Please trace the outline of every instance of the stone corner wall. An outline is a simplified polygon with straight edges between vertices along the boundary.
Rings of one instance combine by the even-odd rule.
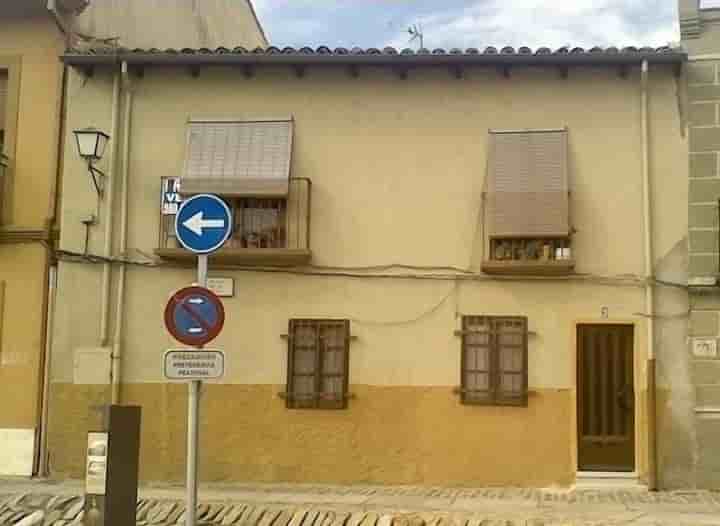
[[[720,208],[720,19],[716,11],[702,10],[697,0],[680,0],[680,21],[684,47],[688,50],[687,80],[689,172],[688,202],[689,295],[690,317],[688,331],[688,361],[691,383],[690,388],[694,395],[694,409],[692,417],[695,483],[698,487],[713,488],[720,487],[720,458],[713,449],[720,439],[720,355],[717,350],[720,333],[720,288],[713,286],[720,274],[719,212]]]

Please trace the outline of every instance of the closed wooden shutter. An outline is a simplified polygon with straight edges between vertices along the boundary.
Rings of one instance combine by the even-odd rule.
[[[340,409],[347,408],[349,339],[349,320],[290,320],[288,350],[288,382],[286,395],[287,407],[296,409],[303,408]]]
[[[492,375],[492,355],[491,326],[487,317],[465,316],[463,320],[462,370],[462,399],[464,403],[490,403],[494,397],[491,373]]]
[[[341,409],[346,407],[348,354],[349,338],[349,321],[344,321],[331,322],[320,322],[319,335],[321,350],[321,358],[319,376],[319,391],[320,395],[319,407],[329,409]]]
[[[0,71],[0,144],[3,143],[5,129],[7,125],[6,121],[7,115],[8,84],[8,75],[6,71]]]
[[[314,324],[291,320],[290,337],[289,381],[288,398],[289,406],[296,408],[314,407],[316,403],[316,375],[318,359],[319,341],[318,342],[319,332]]]
[[[632,325],[583,324],[577,326],[577,407],[578,469],[589,471],[633,471],[635,467],[635,404],[634,381],[634,329]]]
[[[497,368],[497,400],[499,404],[518,405],[527,405],[527,374],[528,370],[527,361],[527,320],[523,318],[513,318],[497,318],[493,320],[494,330],[496,336]]]
[[[620,325],[593,326],[587,325],[578,328],[578,378],[582,379],[578,395],[580,414],[579,428],[581,440],[591,443],[617,443],[629,441],[633,431],[628,424],[628,406],[633,404],[632,392],[634,383],[632,358],[633,340],[633,327]]]
[[[527,325],[527,318],[521,317],[463,316],[461,371],[461,401],[466,404],[487,405],[509,405],[526,406],[528,386]]]
[[[487,193],[489,217],[489,232],[492,237],[541,237],[546,236],[563,237],[569,235],[569,194],[567,152],[567,130],[551,131],[505,132],[490,132]]]
[[[267,197],[287,196],[288,192],[293,135],[293,121],[289,120],[227,122],[193,121],[189,125],[185,171],[180,188],[183,194],[212,193],[228,196]]]

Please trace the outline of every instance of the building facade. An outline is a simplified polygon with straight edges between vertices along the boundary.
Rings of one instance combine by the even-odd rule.
[[[388,50],[275,49],[253,54],[241,48],[211,52],[113,52],[79,50],[68,53],[68,131],[91,124],[111,135],[113,144],[98,166],[108,173],[106,194],[98,199],[66,132],[56,317],[53,330],[49,452],[53,474],[78,476],[82,473],[85,432],[100,425],[99,407],[110,402],[143,406],[141,477],[145,480],[183,480],[187,387],[163,378],[162,352],[178,346],[163,327],[163,307],[174,291],[195,281],[194,259],[176,241],[172,226],[178,202],[192,193],[219,193],[234,211],[235,234],[209,264],[213,286],[225,296],[226,328],[212,345],[227,352],[226,377],[203,385],[200,470],[201,480],[480,485],[570,485],[588,472],[609,471],[651,486],[685,486],[692,477],[692,460],[682,434],[692,409],[681,411],[687,380],[668,372],[674,356],[685,353],[687,333],[687,141],[678,96],[686,55],[670,49],[496,50],[432,53]],[[97,226],[82,222],[90,213],[99,213]]]
[[[69,14],[62,11],[52,11],[44,0],[29,0],[25,2],[4,2],[0,8],[0,156],[0,310],[0,397],[6,402],[0,405],[0,475],[30,475],[38,466],[38,454],[44,410],[44,376],[47,303],[51,286],[52,245],[55,234],[55,201],[61,156],[59,146],[64,68],[57,58],[66,49],[66,35],[61,27]]]
[[[0,475],[27,475],[47,472],[46,438],[48,357],[46,352],[54,308],[56,264],[54,250],[60,226],[56,211],[60,196],[63,155],[60,139],[66,130],[63,111],[74,94],[66,89],[65,67],[59,59],[66,49],[75,46],[99,46],[111,50],[123,45],[135,47],[142,45],[231,46],[240,45],[251,47],[268,43],[249,2],[213,2],[155,5],[147,1],[118,3],[78,0],[24,0],[20,2],[3,2],[0,8],[0,398],[14,402],[0,404]],[[153,29],[146,24],[150,20],[140,7],[152,7]],[[91,225],[96,219],[91,211],[84,219]],[[193,31],[188,21],[194,21],[197,30]],[[158,30],[157,19],[164,25]]]

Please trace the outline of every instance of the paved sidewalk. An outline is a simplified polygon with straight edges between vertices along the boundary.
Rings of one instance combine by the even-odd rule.
[[[199,524],[254,526],[554,526],[576,525],[599,526],[641,525],[680,526],[720,525],[720,492],[698,491],[683,491],[654,493],[626,490],[569,490],[501,488],[465,489],[407,486],[348,486],[281,484],[208,484],[201,487],[198,511]],[[82,501],[83,485],[81,481],[67,481],[0,479],[0,525],[33,526],[45,525],[74,526],[82,523]],[[137,513],[138,525],[170,526],[184,523],[183,487],[179,485],[157,484],[142,486]]]

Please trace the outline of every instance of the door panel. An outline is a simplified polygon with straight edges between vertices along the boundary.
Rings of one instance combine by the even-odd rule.
[[[577,412],[578,434],[578,468],[583,471],[634,471],[635,459],[633,367],[633,327],[629,325],[580,325],[577,330],[578,357],[577,362]]]

